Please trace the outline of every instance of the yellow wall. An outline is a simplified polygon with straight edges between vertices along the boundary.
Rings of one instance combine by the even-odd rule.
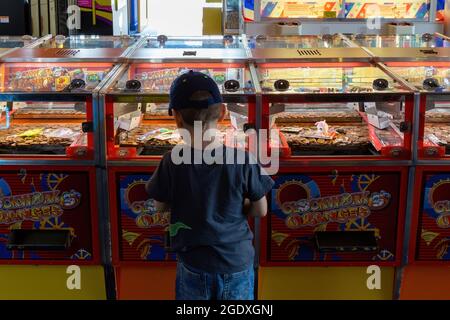
[[[203,35],[219,35],[223,33],[222,26],[222,12],[221,8],[203,8]],[[222,3],[222,0],[207,0],[206,3]]]
[[[0,267],[0,299],[4,300],[11,299],[37,299],[41,300],[50,299],[69,299],[73,300],[78,299],[95,300],[102,299],[106,299],[105,285],[103,268],[100,266],[81,266],[81,290],[68,290],[66,284],[67,279],[70,275],[66,273],[66,266],[53,266],[5,265]]]
[[[391,267],[385,267],[381,268],[381,290],[369,290],[366,285],[366,281],[368,277],[365,267],[261,267],[259,274],[259,282],[258,295],[259,299],[271,299],[275,300],[280,299],[292,300],[311,299],[319,300],[332,299],[354,299],[389,300],[393,298],[395,268]]]

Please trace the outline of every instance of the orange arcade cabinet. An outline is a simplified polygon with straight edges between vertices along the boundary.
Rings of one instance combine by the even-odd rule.
[[[280,171],[274,175],[275,185],[271,193],[268,216],[261,224],[261,252],[258,289],[259,299],[392,299],[397,278],[395,272],[401,263],[403,234],[405,219],[409,170],[412,163],[412,127],[415,96],[414,89],[405,82],[370,61],[370,56],[362,49],[355,46],[344,47],[339,40],[336,46],[311,47],[309,38],[306,47],[300,43],[283,47],[280,42],[252,47],[252,56],[256,63],[257,74],[262,93],[262,129],[270,129],[278,133],[267,141],[269,151],[280,153]],[[367,286],[367,268],[372,265],[379,266],[381,274],[381,290],[371,290]]]
[[[239,37],[171,38],[160,36],[143,38],[135,52],[129,58],[129,64],[123,65],[100,93],[105,101],[104,111],[106,158],[112,245],[112,260],[115,272],[116,294],[117,299],[173,299],[175,295],[175,254],[167,252],[164,245],[164,235],[169,223],[169,213],[156,213],[152,199],[148,198],[145,189],[145,184],[150,178],[164,153],[168,151],[181,140],[172,117],[168,115],[169,89],[173,80],[182,73],[190,70],[201,71],[211,76],[218,83],[230,114],[219,126],[226,140],[229,132],[234,136],[243,135],[245,128],[255,126],[255,109],[256,97],[251,75],[252,70],[246,61],[246,54]],[[239,147],[246,147],[245,140]]]

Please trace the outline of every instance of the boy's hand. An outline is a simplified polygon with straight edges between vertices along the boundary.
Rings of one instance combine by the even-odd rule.
[[[161,202],[154,200],[154,205],[157,212],[165,212],[170,211],[170,205],[169,203]]]
[[[249,199],[245,199],[244,204],[244,214],[246,214],[255,217],[263,217],[267,215],[268,206],[267,204],[267,200],[265,196],[264,196],[259,200],[251,202]]]

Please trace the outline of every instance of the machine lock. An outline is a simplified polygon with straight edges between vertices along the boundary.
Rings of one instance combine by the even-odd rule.
[[[396,149],[392,149],[390,152],[391,157],[399,157],[402,153],[401,149],[400,149],[394,148]]]
[[[411,129],[411,123],[409,122],[401,122],[399,126],[400,133],[401,132],[409,132]]]
[[[82,125],[82,131],[85,133],[89,132],[93,132],[94,131],[94,127],[93,122],[83,122]]]
[[[438,154],[438,150],[435,148],[429,148],[425,149],[425,154],[428,156],[437,156]]]
[[[163,45],[168,41],[168,37],[165,35],[159,35],[158,37],[157,35],[157,41],[161,44],[159,45]]]
[[[256,130],[256,128],[254,124],[249,123],[246,123],[243,125],[243,129],[245,133],[246,131],[251,129]]]

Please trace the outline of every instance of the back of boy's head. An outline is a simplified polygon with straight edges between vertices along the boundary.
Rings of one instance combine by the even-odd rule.
[[[193,128],[195,121],[201,121],[203,125],[210,122],[218,120],[221,115],[222,97],[219,89],[214,80],[205,74],[192,70],[179,76],[172,84],[170,91],[170,95],[169,114],[174,110],[180,114],[184,124]]]

